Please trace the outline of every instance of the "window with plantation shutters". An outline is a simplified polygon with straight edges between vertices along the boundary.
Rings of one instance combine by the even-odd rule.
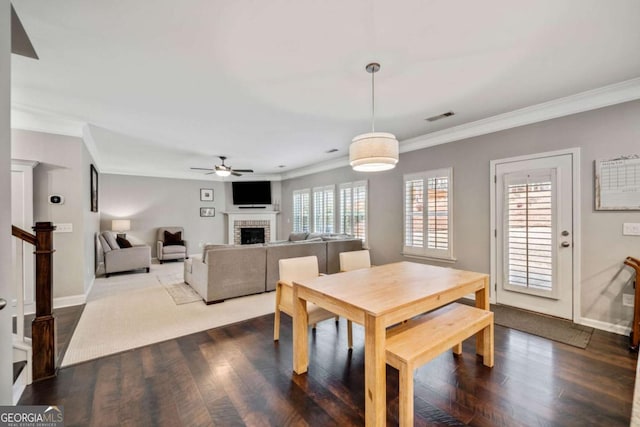
[[[339,185],[339,232],[351,235],[364,241],[367,239],[367,215],[368,210],[367,189],[367,181],[358,181],[360,182],[344,183]]]
[[[319,187],[313,188],[313,219],[313,231],[317,233],[334,233],[334,217],[335,219],[334,204],[335,196],[334,185]]]
[[[310,232],[310,193],[309,189],[293,190],[293,232]]]
[[[554,287],[553,277],[554,241],[553,211],[555,203],[553,191],[555,178],[554,169],[542,169],[523,174],[510,174],[504,176],[505,217],[504,246],[505,288],[534,293],[553,293]]]
[[[452,168],[437,170],[405,175],[404,180],[404,244],[403,253],[408,255],[448,259],[453,259],[451,222],[452,214]]]

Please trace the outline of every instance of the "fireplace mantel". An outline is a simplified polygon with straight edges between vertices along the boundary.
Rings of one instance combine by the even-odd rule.
[[[248,209],[243,210],[223,212],[228,218],[228,244],[234,244],[235,228],[235,223],[240,221],[244,222],[249,221],[268,221],[268,226],[270,230],[269,235],[269,241],[276,241],[277,231],[277,222],[276,218],[280,211],[268,211],[256,209]]]

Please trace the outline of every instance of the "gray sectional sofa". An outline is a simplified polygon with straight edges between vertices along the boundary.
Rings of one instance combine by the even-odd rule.
[[[320,272],[331,274],[339,271],[339,252],[362,250],[362,240],[341,236],[312,236],[311,238],[286,241],[255,245],[206,245],[202,255],[194,256],[185,261],[184,279],[200,294],[206,303],[223,302],[225,299],[274,290],[279,277],[279,259],[306,256],[317,256]]]

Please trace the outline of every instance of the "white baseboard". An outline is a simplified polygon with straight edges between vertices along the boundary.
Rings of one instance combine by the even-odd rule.
[[[86,301],[86,294],[79,294],[77,295],[68,296],[64,297],[54,298],[53,303],[53,307],[54,309],[73,306],[78,305],[84,304]]]
[[[12,387],[12,397],[13,405],[17,405],[23,393],[26,388],[26,374],[27,376],[26,370],[30,367],[25,365],[25,367]]]
[[[95,283],[96,277],[95,275],[93,276],[88,288],[85,292],[85,300],[86,302],[86,297],[88,297]]]
[[[580,325],[587,326],[604,331],[618,334],[628,336],[631,331],[631,327],[624,325],[619,325],[601,321],[593,319],[584,318],[576,319],[575,323]]]

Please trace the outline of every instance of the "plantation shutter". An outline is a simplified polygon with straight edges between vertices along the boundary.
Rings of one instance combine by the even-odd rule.
[[[351,234],[353,229],[352,224],[352,187],[348,184],[340,184],[340,232],[342,233]]]
[[[424,208],[424,179],[413,179],[405,182],[405,247],[424,248]]]
[[[367,198],[367,189],[366,182],[356,182],[353,187],[353,224],[352,235],[364,241],[366,240]]]
[[[403,253],[425,257],[451,259],[453,255],[451,240],[452,233],[451,226],[451,193],[452,169],[449,168],[407,175],[404,178],[404,246]]]
[[[554,292],[553,280],[554,274],[554,237],[553,211],[555,207],[555,196],[553,192],[555,177],[555,169],[543,169],[525,174],[512,174],[504,176],[506,200],[505,221],[505,282],[508,288],[539,293]]]
[[[314,223],[313,227],[315,233],[332,233],[334,230],[334,186],[317,187],[313,189],[313,201]]]
[[[351,235],[366,242],[367,234],[368,201],[367,196],[367,181],[359,181],[357,182],[340,184],[339,189],[339,232]]]
[[[447,250],[449,246],[449,187],[448,183],[449,181],[447,176],[438,176],[427,179],[427,198],[428,202],[427,215],[427,248],[438,250]]]
[[[309,232],[310,208],[309,204],[310,200],[309,189],[305,189],[303,190],[295,190],[293,193],[293,232]]]

